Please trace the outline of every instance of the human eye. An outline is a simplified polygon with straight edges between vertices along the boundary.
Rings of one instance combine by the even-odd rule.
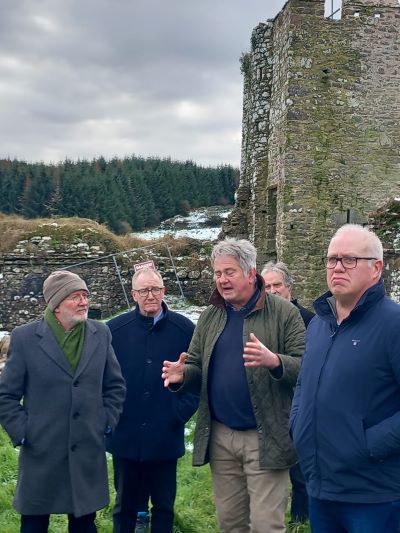
[[[356,260],[356,258],[354,257],[344,256],[342,259],[342,263],[346,266],[353,266],[355,264]]]

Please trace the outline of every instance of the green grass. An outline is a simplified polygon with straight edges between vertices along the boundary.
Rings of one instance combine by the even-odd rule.
[[[197,468],[191,467],[191,453],[188,452],[178,463],[178,488],[175,507],[175,520],[174,533],[195,533],[218,532],[216,521],[214,504],[211,486],[210,472],[208,466]],[[5,432],[0,427],[0,533],[19,533],[19,516],[12,507],[12,500],[15,489],[17,466],[18,451],[13,448]],[[110,505],[98,512],[96,521],[99,533],[112,533],[112,507],[115,494],[112,484],[112,463],[109,459],[109,472],[111,501]],[[49,533],[62,533],[67,532],[66,517],[62,515],[51,515]],[[300,525],[294,525],[287,528],[289,533],[309,533],[310,529],[306,526]],[[193,426],[192,422],[187,439],[191,442]]]

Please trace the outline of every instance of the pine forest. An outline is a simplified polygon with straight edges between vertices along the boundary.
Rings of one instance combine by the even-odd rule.
[[[177,214],[186,214],[193,208],[204,206],[233,204],[235,185],[238,179],[238,170],[230,166],[202,167],[190,161],[179,162],[168,159],[132,157],[107,161],[101,157],[91,161],[80,161],[74,162],[67,160],[58,164],[31,163],[7,159],[0,160],[0,212],[7,214],[17,214],[26,218],[65,217],[77,216],[92,219],[107,226],[116,233],[126,233],[132,230],[141,231]]]

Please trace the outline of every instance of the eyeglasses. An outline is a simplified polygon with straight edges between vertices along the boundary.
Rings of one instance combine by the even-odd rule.
[[[352,269],[356,268],[358,260],[377,260],[377,258],[371,257],[353,257],[345,256],[343,257],[329,256],[323,258],[323,263],[327,269],[332,269],[336,267],[338,262],[340,262],[343,268],[348,269]]]
[[[89,299],[89,295],[87,294],[81,293],[83,294],[78,294],[67,298],[68,301],[71,301],[76,304],[80,303],[81,299],[83,299],[86,303]]]
[[[153,296],[157,296],[160,295],[164,288],[165,287],[151,287],[153,288],[133,289],[133,290],[138,293],[141,297],[147,297],[149,293],[152,293]]]

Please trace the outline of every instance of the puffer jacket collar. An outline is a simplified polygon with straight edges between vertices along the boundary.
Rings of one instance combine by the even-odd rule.
[[[355,307],[346,319],[354,318],[363,314],[367,309],[385,296],[385,290],[383,280],[380,280],[378,283],[367,289],[360,299]],[[314,301],[314,308],[317,314],[324,320],[331,321],[336,319],[332,310],[332,307],[328,300],[334,298],[330,290],[328,291]]]

